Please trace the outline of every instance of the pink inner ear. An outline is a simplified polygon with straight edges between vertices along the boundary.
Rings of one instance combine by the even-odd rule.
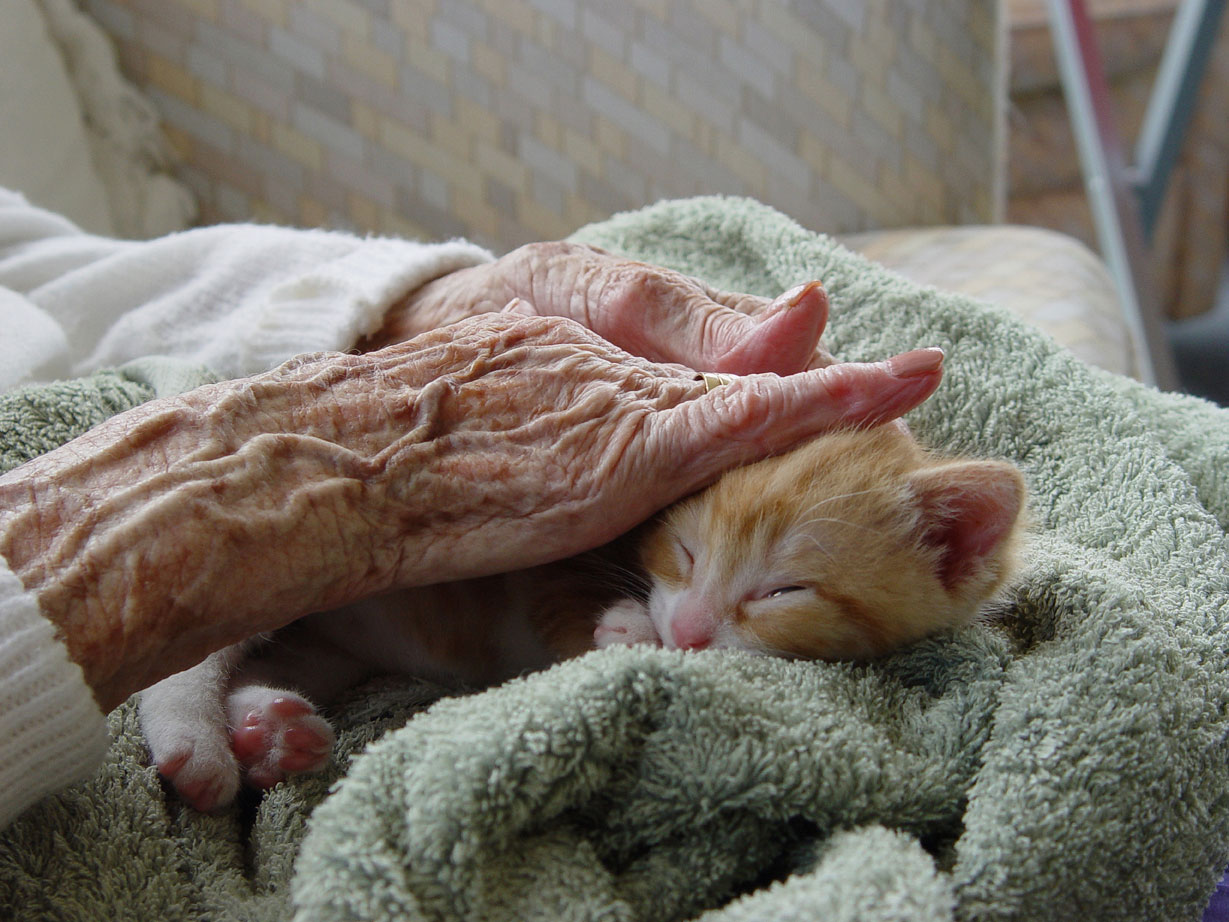
[[[1015,526],[1023,501],[1023,485],[1019,474],[1007,465],[994,462],[967,462],[922,472],[914,478],[914,488],[923,513],[923,541],[941,550],[939,577],[945,588],[952,591],[980,572],[988,558],[998,551]]]

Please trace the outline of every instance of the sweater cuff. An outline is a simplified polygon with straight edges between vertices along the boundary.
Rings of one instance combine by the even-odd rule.
[[[494,260],[491,252],[462,240],[431,244],[392,238],[372,238],[363,241],[348,254],[335,258],[280,284],[271,291],[248,348],[245,367],[270,368],[284,361],[288,356],[311,351],[349,349],[362,337],[379,330],[390,307],[398,300],[441,275]]]
[[[79,666],[69,659],[66,647],[57,639],[54,626],[40,612],[36,601],[0,558],[0,829],[44,796],[90,777],[102,762],[108,743],[107,725]]]

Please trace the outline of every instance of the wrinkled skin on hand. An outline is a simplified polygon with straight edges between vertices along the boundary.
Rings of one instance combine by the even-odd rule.
[[[842,364],[787,377],[751,374],[708,394],[689,368],[633,357],[571,320],[501,313],[481,315],[369,354],[302,356],[266,374],[214,385],[133,409],[0,478],[0,551],[61,632],[103,708],[239,639],[390,588],[439,582],[534,565],[589,549],[625,531],[666,504],[714,480],[723,469],[783,450],[824,428],[892,419],[928,397],[939,381],[942,354],[928,349],[873,365]]]
[[[833,358],[817,343],[827,319],[827,296],[817,281],[801,285],[774,299],[718,291],[698,280],[667,269],[617,257],[591,246],[560,242],[526,244],[494,262],[454,272],[425,285],[388,312],[386,325],[361,346],[378,348],[479,313],[500,311],[517,298],[521,302],[511,309],[521,314],[568,317],[631,353],[660,362],[678,362],[699,370],[743,374],[766,372],[788,374],[833,363]]]

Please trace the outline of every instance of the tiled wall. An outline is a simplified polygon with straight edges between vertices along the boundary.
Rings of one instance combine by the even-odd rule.
[[[561,237],[585,222],[662,198],[716,192],[755,196],[819,230],[842,231],[922,223],[988,221],[1000,216],[1003,193],[1003,28],[995,0],[290,0],[85,0],[85,6],[116,39],[125,71],[153,97],[184,160],[183,175],[200,196],[206,220],[258,219],[433,237],[463,235],[502,250],[529,240]]]

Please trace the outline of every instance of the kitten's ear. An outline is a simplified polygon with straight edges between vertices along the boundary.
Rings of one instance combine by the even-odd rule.
[[[940,550],[939,579],[950,593],[966,588],[971,591],[988,590],[1003,574],[1001,555],[1016,526],[1025,500],[1025,486],[1021,473],[1010,464],[994,461],[969,461],[951,463],[917,472],[909,480],[921,513],[921,538],[924,543]]]

